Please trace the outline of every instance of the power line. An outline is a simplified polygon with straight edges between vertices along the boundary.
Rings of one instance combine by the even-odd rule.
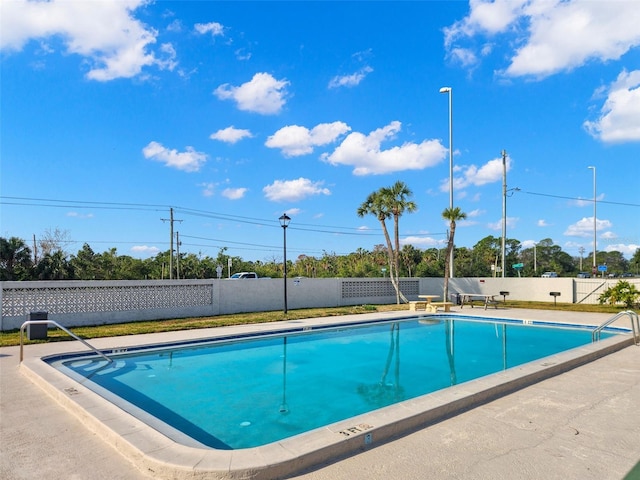
[[[8,202],[0,200],[0,204],[10,205],[33,206],[63,208],[98,208],[103,209],[157,211],[161,209],[173,208],[175,211],[190,215],[269,227],[280,228],[279,223],[275,220],[268,220],[250,217],[226,214],[182,207],[172,207],[168,205],[115,202],[102,202],[35,198],[7,196],[0,196],[0,199],[19,200],[33,202],[53,202],[51,203],[38,203]],[[327,226],[301,223],[289,228],[294,230],[343,235],[366,236],[380,236],[381,229],[363,231],[357,227]]]
[[[87,200],[67,200],[55,199],[39,198],[27,197],[5,196],[0,196],[0,198],[14,199],[18,200],[37,201],[43,201],[61,203],[80,203],[85,204],[108,205],[131,206],[156,207],[168,208],[171,205],[161,204],[148,204],[142,203],[120,202],[89,201]]]
[[[534,192],[522,191],[522,193],[538,196],[557,198],[563,199],[580,201],[587,202],[592,202],[594,199],[588,199],[576,197],[560,196],[561,195],[547,194]],[[598,200],[597,203],[600,204],[604,203],[605,204],[617,205],[621,206],[640,207],[640,204],[617,202],[602,200]]]

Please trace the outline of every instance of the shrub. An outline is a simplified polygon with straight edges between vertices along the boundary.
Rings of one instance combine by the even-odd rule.
[[[619,281],[615,286],[607,288],[600,296],[599,299],[600,304],[608,303],[608,304],[613,305],[623,303],[626,308],[632,308],[637,303],[640,296],[640,291],[638,291],[634,285],[626,281]]]

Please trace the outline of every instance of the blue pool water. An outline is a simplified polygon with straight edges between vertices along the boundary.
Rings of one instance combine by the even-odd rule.
[[[508,323],[437,317],[318,329],[190,345],[148,349],[115,356],[112,365],[97,357],[84,357],[57,361],[57,366],[89,387],[113,401],[112,394],[120,398],[114,401],[127,411],[131,403],[204,445],[220,449],[238,449],[263,445],[386,406],[464,382],[591,342],[591,329],[555,328]]]

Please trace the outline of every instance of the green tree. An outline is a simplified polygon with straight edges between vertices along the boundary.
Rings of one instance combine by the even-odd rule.
[[[400,255],[402,261],[402,265],[406,272],[408,277],[415,276],[415,271],[417,266],[420,262],[422,258],[422,252],[414,247],[415,246],[409,244],[405,244],[402,248]]]
[[[38,279],[43,280],[69,280],[74,279],[73,269],[62,250],[57,250],[52,253],[45,254],[38,264],[36,268]]]
[[[610,251],[606,252],[603,252],[603,264],[607,266],[607,273],[616,275],[620,275],[628,270],[629,262],[624,258],[623,254],[619,251]]]
[[[99,267],[98,258],[89,245],[85,243],[80,251],[79,250],[75,256],[72,256],[70,262],[73,268],[75,276],[75,279],[84,280],[100,280]]]
[[[571,274],[575,271],[575,263],[573,258],[565,252],[563,252],[561,247],[554,244],[553,239],[547,238],[538,242],[534,248],[526,249],[521,253],[520,257],[525,266],[523,272],[525,276],[541,275],[546,271],[552,271],[556,272],[561,276]]]
[[[417,205],[409,199],[412,195],[412,192],[404,182],[397,181],[393,186],[387,189],[383,189],[384,193],[388,200],[389,206],[394,222],[394,241],[395,247],[393,254],[394,271],[397,285],[399,286],[400,262],[399,220],[405,211],[410,214],[417,209]],[[398,292],[401,293],[398,286]]]
[[[636,250],[629,263],[629,271],[637,275],[640,274],[640,248],[636,249]]]
[[[422,277],[438,277],[443,275],[444,267],[444,254],[441,248],[430,248],[422,251],[422,261],[417,265],[415,275]]]
[[[31,276],[31,271],[33,264],[31,257],[31,251],[24,241],[17,237],[11,237],[8,239],[0,236],[0,280],[28,280]]]
[[[467,215],[458,207],[446,208],[442,213],[442,217],[446,220],[448,220],[450,225],[449,232],[449,236],[447,244],[447,254],[445,260],[444,285],[444,290],[443,297],[446,302],[448,298],[448,286],[451,267],[451,253],[453,253],[456,224],[456,222],[461,220],[466,219]]]
[[[411,190],[402,181],[398,181],[390,187],[384,187],[370,194],[357,210],[357,214],[360,218],[368,214],[374,215],[379,221],[381,225],[387,246],[388,261],[390,278],[393,286],[396,292],[396,298],[398,305],[401,299],[406,302],[407,300],[400,290],[399,285],[399,253],[400,249],[399,240],[399,219],[405,212],[413,212],[418,208],[414,202],[409,200],[412,194]],[[391,218],[394,220],[394,240],[392,243],[385,221]]]
[[[482,239],[473,246],[474,276],[491,276],[494,271],[492,268],[498,264],[501,253],[501,238],[490,235]]]

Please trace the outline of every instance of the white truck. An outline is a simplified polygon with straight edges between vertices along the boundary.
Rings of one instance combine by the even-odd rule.
[[[256,272],[239,272],[232,275],[231,275],[230,279],[255,279],[259,278]]]

